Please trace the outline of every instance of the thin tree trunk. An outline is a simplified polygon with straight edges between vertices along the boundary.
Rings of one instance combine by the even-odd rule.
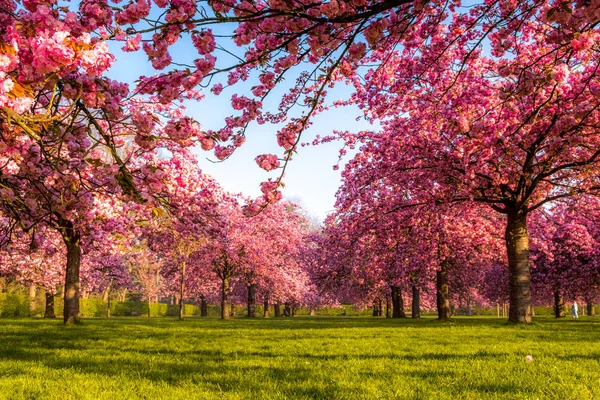
[[[44,318],[47,319],[53,319],[57,316],[55,316],[54,305],[54,294],[50,293],[51,292],[46,291],[45,296],[45,311]]]
[[[264,299],[263,308],[264,306],[263,315],[264,318],[268,318],[269,316],[269,299],[267,295],[265,295]]]
[[[373,311],[372,316],[377,317],[381,315],[380,304],[380,302],[376,299],[373,304]]]
[[[80,323],[80,306],[79,302],[80,282],[79,278],[80,274],[80,261],[81,257],[80,236],[78,233],[74,232],[72,223],[68,222],[63,224],[62,235],[67,248],[67,256],[65,280],[64,299],[64,324],[76,324]]]
[[[471,302],[470,296],[468,296],[466,300],[466,314],[467,316],[471,316],[472,315],[472,311]]]
[[[531,299],[530,288],[529,243],[526,216],[524,212],[517,210],[511,210],[507,216],[507,225],[505,235],[509,266],[509,297],[510,301],[509,316],[509,322],[516,323],[531,323],[530,307]]]
[[[296,303],[291,305],[290,316],[292,316],[292,317],[296,315],[297,307]]]
[[[35,302],[36,298],[37,290],[36,286],[32,283],[29,287],[29,316],[34,316],[36,307]]]
[[[281,317],[281,309],[279,301],[274,304],[274,316],[277,317]]]
[[[291,317],[291,307],[289,302],[285,302],[284,305],[284,316]]]
[[[412,306],[411,313],[412,313],[411,317],[414,318],[420,318],[420,292],[419,288],[415,285],[413,285],[412,288]]]
[[[255,288],[255,284],[250,284],[247,289],[248,289],[247,304],[247,317],[253,318],[256,317],[256,305]]]
[[[554,292],[554,310],[555,318],[564,318],[565,316],[565,311],[564,298],[561,292],[557,290],[557,291]]]
[[[223,278],[221,284],[221,319],[229,319],[230,305],[229,295],[230,287],[230,278]]]
[[[235,305],[234,303],[230,303],[230,317],[235,317],[236,315]]]
[[[184,261],[182,262],[181,273],[180,289],[179,298],[179,320],[183,320],[184,316],[184,306],[185,284],[185,280],[186,262]]]
[[[385,314],[386,318],[390,318],[390,296],[387,296],[386,294]]]
[[[397,297],[399,314],[399,318],[406,318],[406,314],[404,308],[404,303],[401,289],[399,286],[397,292]]]
[[[449,290],[447,278],[448,270],[448,261],[444,259],[441,263],[440,268],[437,272],[436,286],[437,290],[437,299],[438,319],[444,321],[450,320],[451,314],[450,304],[449,299]]]
[[[203,296],[201,296],[201,317],[205,317],[208,316],[208,305],[205,297]]]
[[[111,301],[110,294],[107,299],[106,316],[108,318],[112,317],[111,316]]]
[[[148,295],[147,303],[148,307],[148,311],[147,315],[149,319],[151,316],[151,299]]]
[[[395,286],[391,286],[390,289],[391,289],[392,307],[393,308],[392,315],[393,318],[400,318],[400,306],[398,300],[399,287]]]
[[[103,300],[106,301],[107,305],[106,310],[106,317],[109,318],[111,317],[111,309],[110,311],[111,304],[110,297],[110,293],[112,286],[113,281],[112,277],[109,283],[109,284],[104,292],[103,296]]]
[[[590,316],[595,316],[595,312],[594,303],[591,301],[587,301],[586,307],[587,309],[587,315]]]

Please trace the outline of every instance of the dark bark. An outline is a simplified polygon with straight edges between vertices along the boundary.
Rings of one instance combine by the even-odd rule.
[[[398,301],[398,292],[399,288],[396,286],[390,286],[391,292],[392,305],[393,309],[392,316],[394,318],[400,318],[400,311]]]
[[[591,301],[587,301],[586,308],[587,306],[587,315],[590,316],[595,316],[595,312],[594,303]]]
[[[230,307],[229,293],[230,289],[230,278],[223,278],[221,284],[221,319],[229,319]]]
[[[398,303],[399,317],[402,318],[406,318],[406,315],[404,307],[404,302],[401,290],[399,287],[397,292],[398,300],[397,298]]]
[[[281,310],[280,303],[278,302],[274,304],[274,316],[277,317],[281,317]]]
[[[470,297],[467,297],[466,304],[466,314],[467,316],[471,316],[472,314],[471,300]]]
[[[564,318],[565,316],[565,310],[564,297],[561,292],[557,290],[557,291],[554,292],[554,310],[555,318]]]
[[[263,312],[263,316],[264,318],[268,318],[269,316],[269,298],[270,297],[266,296],[264,298],[263,308],[264,308]]]
[[[387,296],[386,294],[385,312],[386,319],[391,317],[390,312],[390,306],[391,308],[390,301],[390,296]]]
[[[81,256],[80,239],[80,235],[74,231],[72,223],[63,221],[61,233],[67,248],[67,256],[65,280],[64,299],[64,324],[76,324],[80,323],[80,306],[79,302],[80,282],[80,262]]]
[[[291,307],[291,314],[290,314],[292,317],[296,315],[297,307],[297,305],[296,304],[292,304]]]
[[[527,227],[526,214],[519,209],[509,210],[507,217],[507,225],[505,235],[508,256],[509,268],[509,298],[510,302],[509,315],[509,322],[516,323],[531,323],[530,304],[531,304],[530,283],[529,252],[529,243]]]
[[[411,313],[412,313],[411,317],[414,318],[420,318],[420,292],[419,288],[415,285],[413,285],[412,288],[412,306]]]
[[[186,261],[182,262],[181,273],[180,289],[179,298],[179,320],[183,320],[184,316],[184,305],[185,285],[185,281]]]
[[[284,310],[283,315],[287,317],[290,317],[292,312],[291,307],[289,302],[285,302],[284,305]]]
[[[255,284],[250,284],[247,289],[248,289],[247,304],[247,317],[253,318],[256,317],[256,295]]]
[[[391,286],[393,314],[392,313],[393,318],[406,318],[406,314],[404,308],[404,303],[402,295],[401,288],[397,286]]]
[[[380,301],[377,300],[379,299],[376,299],[373,304],[373,311],[372,316],[377,317],[382,315],[380,307],[381,305]]]
[[[54,305],[54,294],[50,293],[51,292],[46,292],[45,295],[45,309],[44,318],[47,319],[51,319],[56,318],[55,314]]]
[[[437,300],[438,320],[446,321],[451,319],[451,312],[449,296],[449,290],[447,277],[448,271],[448,261],[444,259],[441,263],[440,268],[437,272],[436,277]]]
[[[234,303],[230,303],[230,317],[235,317],[236,315],[235,305]]]
[[[201,302],[200,307],[201,317],[205,317],[208,316],[208,304],[204,296],[201,296]]]

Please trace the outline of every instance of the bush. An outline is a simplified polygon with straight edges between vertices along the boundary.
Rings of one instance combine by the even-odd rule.
[[[29,316],[29,299],[25,295],[18,293],[0,293],[0,317],[14,317]]]
[[[82,318],[101,317],[105,317],[106,313],[107,303],[100,298],[87,298],[85,299],[80,299],[80,315]],[[55,305],[56,303],[56,297],[55,299]]]

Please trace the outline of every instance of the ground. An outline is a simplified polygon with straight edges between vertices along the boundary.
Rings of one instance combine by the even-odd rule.
[[[554,320],[548,317],[537,317],[532,326],[510,326],[503,319],[476,317],[456,318],[453,323],[441,323],[429,318],[414,321],[366,317],[296,317],[284,319],[237,319],[229,321],[190,318],[182,322],[168,318],[122,318],[85,320],[81,326],[65,327],[60,322],[35,319],[0,319],[0,398],[55,399],[372,399],[600,399],[600,319],[590,318]]]

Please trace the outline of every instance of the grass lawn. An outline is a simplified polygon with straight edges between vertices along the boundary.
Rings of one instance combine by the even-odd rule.
[[[82,326],[65,327],[58,321],[26,319],[0,319],[0,398],[30,399],[354,399],[600,399],[600,318],[567,319],[558,321],[548,317],[538,317],[532,326],[510,326],[495,318],[465,317],[445,324],[426,318],[417,321],[362,317],[295,317],[291,319],[239,319],[228,321],[193,318],[181,322],[168,318],[121,318],[85,320]],[[533,362],[526,362],[525,355],[533,355]]]

